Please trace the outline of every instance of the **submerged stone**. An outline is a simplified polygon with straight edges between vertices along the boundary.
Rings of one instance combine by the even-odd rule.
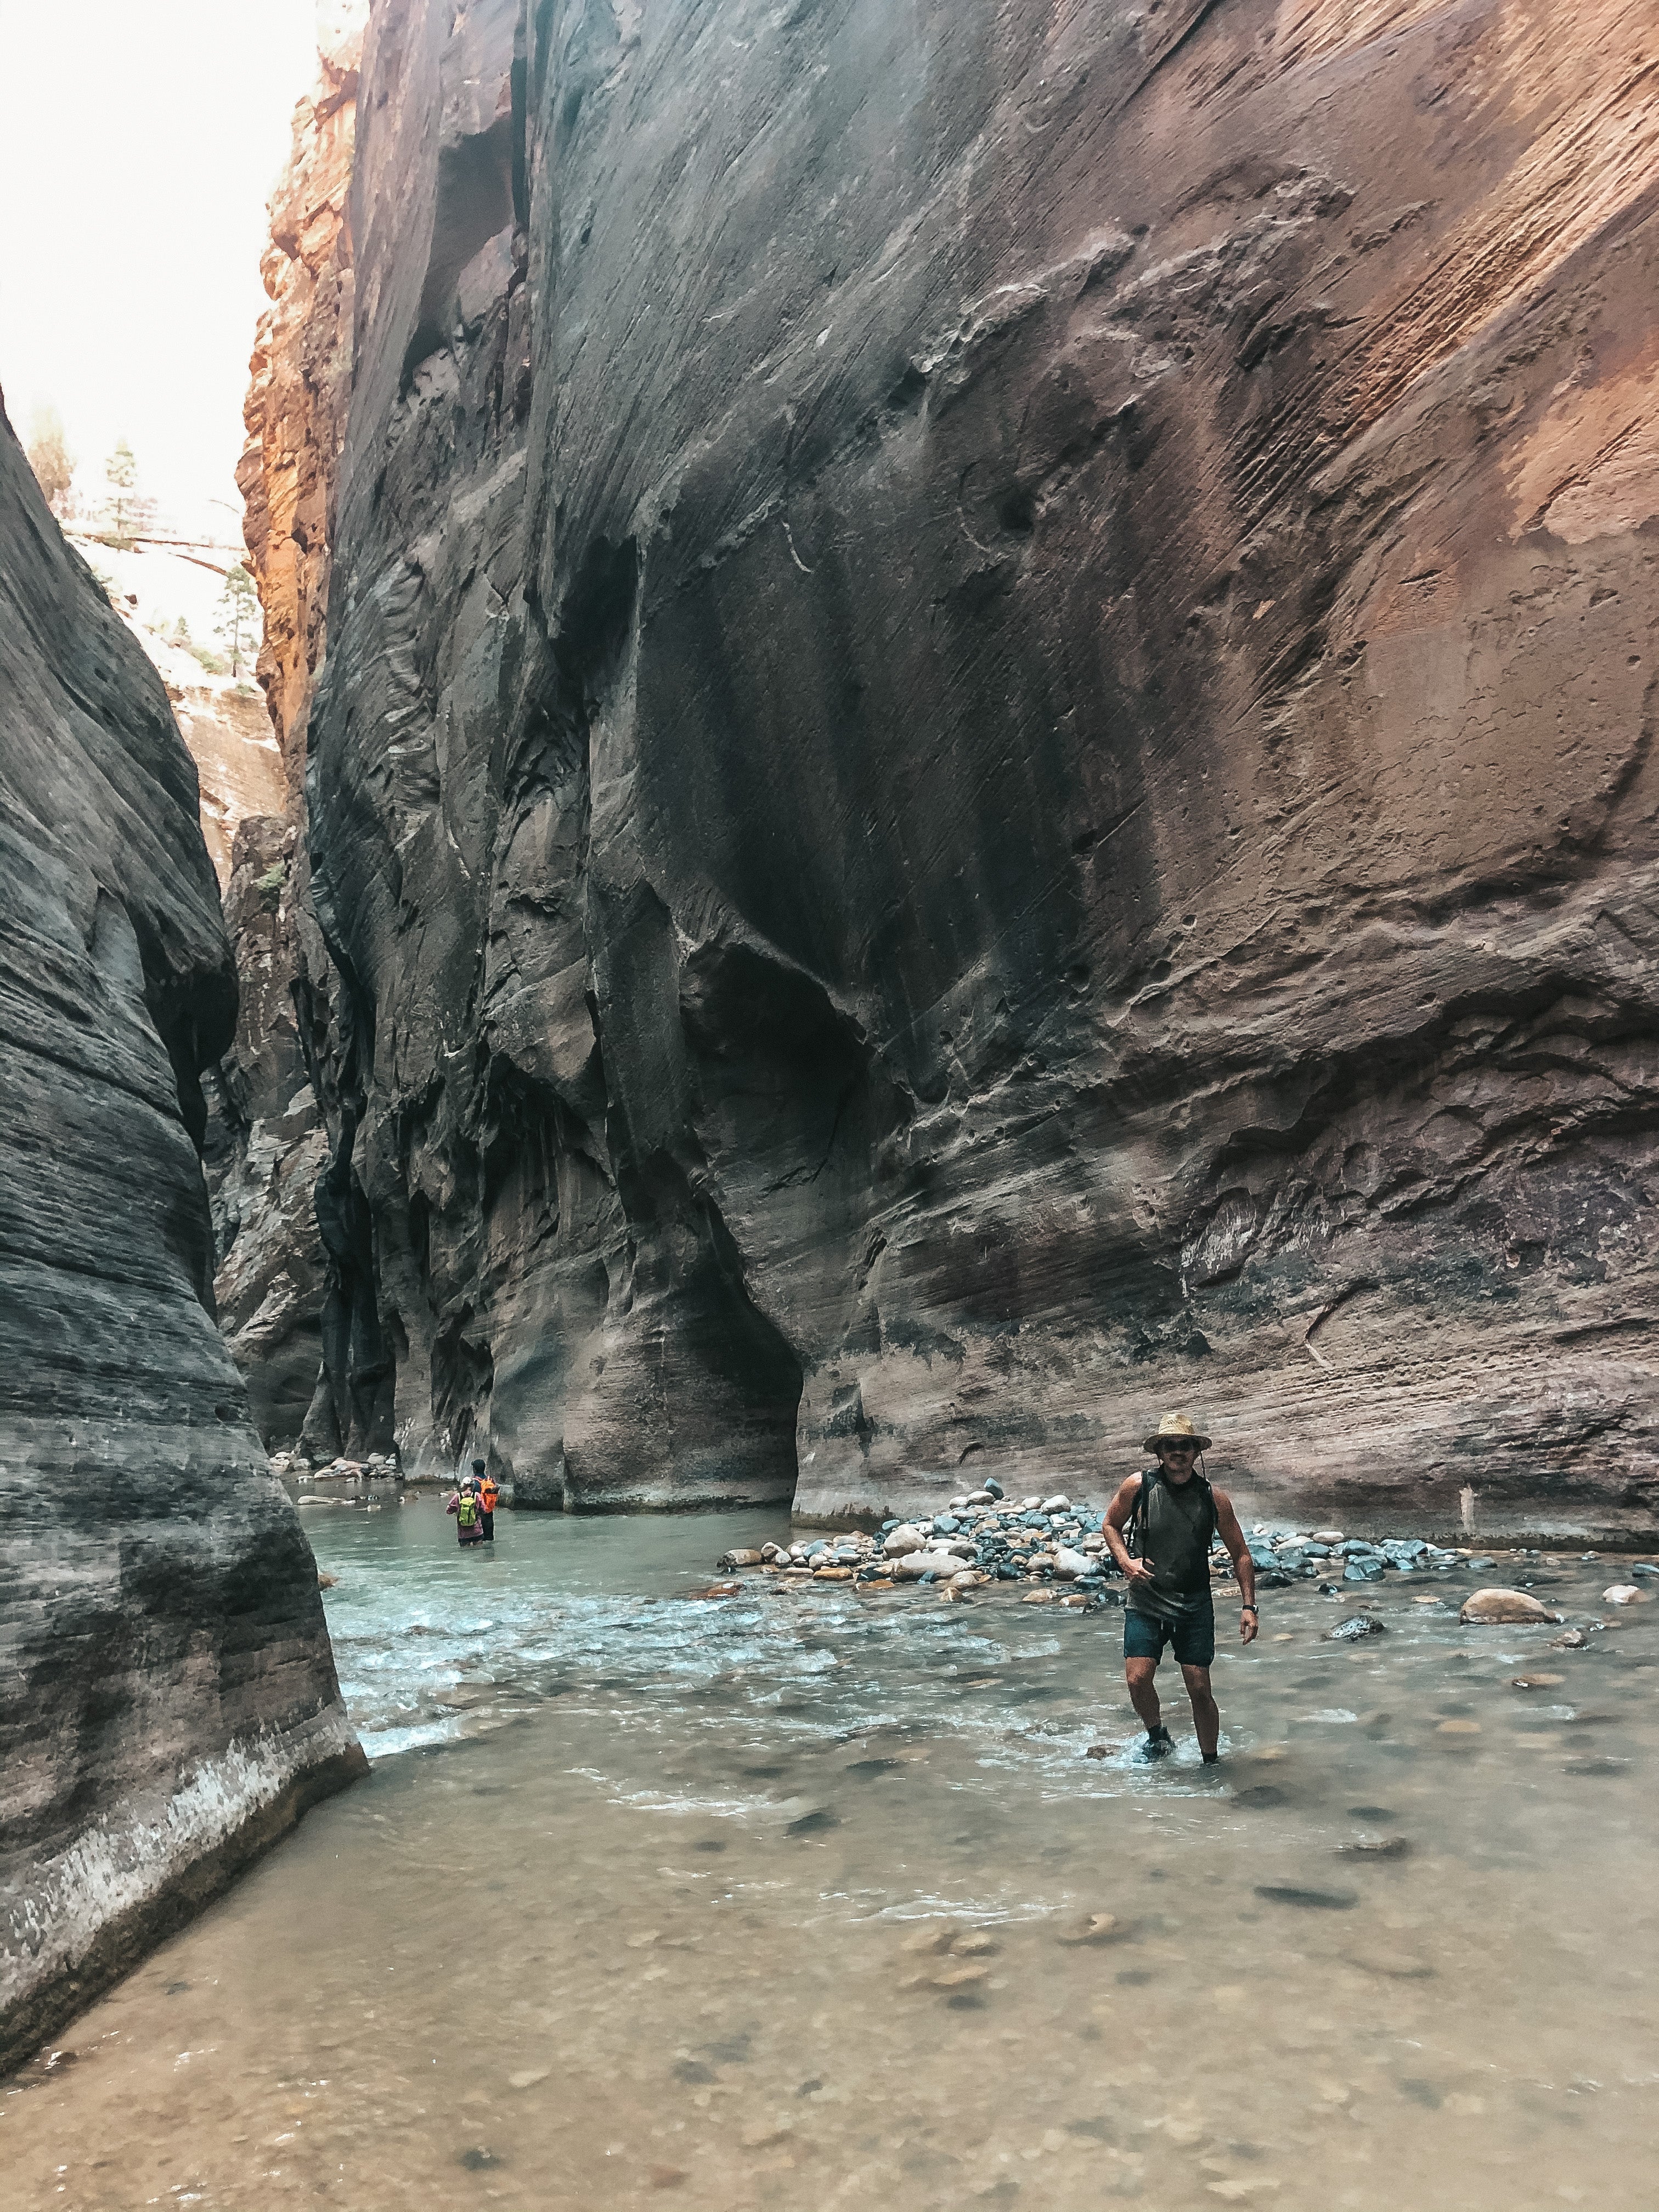
[[[1352,1642],[1386,1633],[1385,1623],[1372,1615],[1362,1613],[1349,1616],[1329,1631],[1325,1641]]]
[[[1254,1893],[1265,1900],[1289,1906],[1316,1910],[1342,1911],[1352,1909],[1358,1901],[1358,1893],[1324,1891],[1290,1885],[1256,1885]]]
[[[1103,1944],[1123,1940],[1129,1931],[1115,1915],[1106,1911],[1087,1914],[1060,1932],[1058,1939],[1061,1943],[1072,1946]]]
[[[792,1837],[811,1836],[836,1828],[841,1825],[840,1816],[829,1808],[817,1808],[790,1821],[784,1832]]]

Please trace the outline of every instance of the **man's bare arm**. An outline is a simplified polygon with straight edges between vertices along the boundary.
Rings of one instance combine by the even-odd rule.
[[[1242,1640],[1247,1644],[1255,1639],[1258,1624],[1255,1597],[1255,1570],[1249,1552],[1247,1542],[1229,1496],[1224,1491],[1212,1487],[1216,1510],[1218,1531],[1232,1561],[1240,1588],[1243,1613]]]
[[[1125,1480],[1109,1508],[1103,1524],[1103,1539],[1115,1562],[1130,1580],[1151,1580],[1152,1571],[1152,1561],[1134,1559],[1129,1554],[1122,1533],[1139,1491],[1142,1478],[1137,1474]]]

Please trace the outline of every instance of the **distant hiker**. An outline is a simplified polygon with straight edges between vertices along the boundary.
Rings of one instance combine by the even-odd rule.
[[[1258,1632],[1254,1566],[1230,1498],[1195,1470],[1196,1458],[1210,1443],[1184,1413],[1165,1414],[1143,1447],[1156,1455],[1159,1465],[1123,1482],[1107,1512],[1103,1530],[1107,1545],[1128,1581],[1125,1620],[1125,1671],[1131,1699],[1147,1731],[1143,1755],[1157,1759],[1175,1748],[1161,1715],[1154,1677],[1164,1645],[1170,1643],[1182,1672],[1205,1764],[1217,1761],[1219,1717],[1208,1676],[1216,1646],[1209,1565],[1211,1544],[1218,1532],[1235,1565],[1242,1596],[1241,1642],[1252,1643]]]
[[[471,1475],[464,1479],[447,1503],[446,1512],[457,1517],[459,1542],[463,1547],[483,1541],[481,1508],[477,1485]]]
[[[478,1491],[483,1540],[487,1542],[494,1542],[494,1516],[499,1497],[499,1489],[487,1472],[486,1461],[476,1458],[472,1462],[472,1470]]]

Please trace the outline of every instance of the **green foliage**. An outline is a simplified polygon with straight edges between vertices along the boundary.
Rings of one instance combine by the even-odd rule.
[[[255,887],[260,896],[262,905],[268,911],[275,911],[279,904],[282,892],[287,878],[287,864],[280,860],[256,880]]]
[[[162,641],[191,655],[205,672],[221,676],[229,672],[229,663],[210,647],[198,642],[192,635],[186,618],[181,615],[169,623],[165,621],[154,627],[156,634]]]
[[[255,647],[254,641],[258,627],[257,588],[247,568],[239,563],[228,571],[221,599],[216,633],[228,649],[232,676],[241,677],[245,659]]]
[[[75,462],[68,449],[62,422],[54,407],[46,404],[35,409],[26,455],[43,493],[55,514],[62,512],[72,477]]]
[[[107,531],[112,544],[120,550],[130,550],[132,544],[138,503],[137,490],[137,476],[136,458],[125,438],[119,438],[106,464],[105,475],[110,489],[105,505]]]

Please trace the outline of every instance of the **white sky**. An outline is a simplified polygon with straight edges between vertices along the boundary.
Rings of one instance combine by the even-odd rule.
[[[76,489],[101,489],[103,459],[121,434],[137,454],[140,486],[161,501],[161,520],[240,545],[241,510],[232,475],[244,441],[241,411],[256,323],[266,303],[258,267],[266,237],[265,202],[288,154],[293,106],[311,88],[317,70],[313,0],[0,0],[0,384],[14,428],[27,443],[36,403],[56,404],[78,465]]]

